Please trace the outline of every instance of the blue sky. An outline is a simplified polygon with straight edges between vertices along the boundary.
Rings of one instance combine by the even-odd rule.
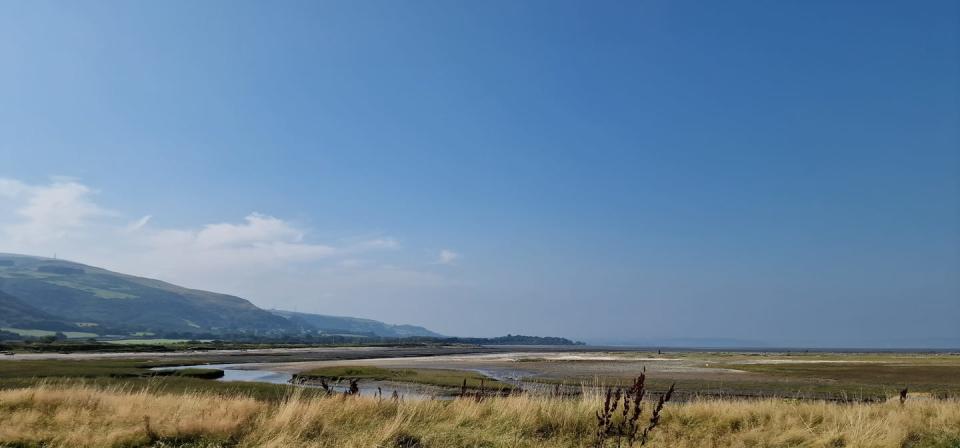
[[[876,345],[908,340],[960,339],[960,57],[960,9],[956,2],[613,2],[509,1],[325,2],[34,2],[0,4],[0,250],[51,255],[239,295],[266,306],[421,324],[444,333],[485,336],[512,333],[552,334],[597,341],[722,337],[777,344]]]

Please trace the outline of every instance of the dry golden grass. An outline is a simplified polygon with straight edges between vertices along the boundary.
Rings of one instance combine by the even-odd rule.
[[[475,400],[395,402],[364,397],[309,398],[295,394],[276,404],[251,398],[204,393],[168,394],[138,390],[49,384],[0,392],[0,446],[123,447],[135,446],[246,447],[584,447],[593,444],[598,398],[564,399],[526,396]],[[767,400],[757,401],[704,401],[668,404],[662,422],[647,447],[849,447],[960,446],[960,400],[911,399],[903,406],[894,401],[881,404],[845,404]]]

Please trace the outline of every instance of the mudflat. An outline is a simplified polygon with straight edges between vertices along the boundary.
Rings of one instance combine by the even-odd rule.
[[[12,356],[10,360],[75,360],[120,359],[189,364],[231,364],[231,369],[258,370],[296,374],[318,369],[355,366],[394,369],[432,369],[476,373],[529,390],[562,387],[569,389],[624,385],[644,371],[652,387],[665,388],[676,382],[679,397],[710,396],[813,398],[850,401],[885,399],[903,388],[919,393],[940,396],[960,396],[960,353],[887,353],[700,351],[658,351],[585,347],[531,347],[418,346],[414,347],[334,347],[208,351],[161,353],[28,354]]]

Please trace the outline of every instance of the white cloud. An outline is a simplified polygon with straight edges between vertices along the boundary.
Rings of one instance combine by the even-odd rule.
[[[240,223],[220,223],[206,225],[197,230],[185,229],[164,229],[156,230],[143,226],[139,226],[140,237],[134,241],[141,246],[140,250],[159,260],[177,260],[188,255],[191,259],[181,268],[172,265],[170,269],[180,271],[186,268],[193,272],[214,273],[227,270],[234,272],[238,267],[260,268],[282,265],[286,263],[319,261],[359,250],[352,246],[339,247],[306,242],[305,237],[307,231],[281,219],[260,213],[251,213]]]
[[[363,241],[356,245],[358,248],[371,249],[396,249],[400,247],[399,242],[392,238],[375,238],[369,240]]]
[[[448,249],[444,249],[440,251],[437,262],[440,264],[452,264],[456,262],[461,256],[460,254]]]
[[[126,232],[129,233],[135,232],[145,227],[149,222],[152,217],[151,215],[147,215],[135,221],[128,224],[125,229]]]
[[[8,198],[13,198],[19,195],[28,188],[26,185],[16,180],[0,178],[0,196]]]
[[[244,223],[240,224],[223,223],[206,225],[201,231],[196,234],[196,243],[206,247],[241,247],[246,245],[269,244],[275,242],[297,243],[303,240],[303,232],[282,220],[255,212],[247,216]]]
[[[339,262],[338,265],[345,268],[356,268],[361,267],[367,264],[369,264],[363,260],[355,259],[344,259]]]
[[[436,274],[394,265],[398,258],[387,254],[400,251],[401,243],[390,236],[346,239],[325,243],[312,240],[309,228],[263,213],[251,213],[241,220],[220,222],[192,227],[166,228],[158,226],[151,215],[132,220],[95,203],[96,191],[75,180],[54,179],[49,184],[31,185],[17,180],[0,178],[0,251],[48,256],[57,253],[60,257],[126,273],[157,278],[186,286],[240,295],[266,306],[282,306],[286,303],[308,304],[319,298],[336,296],[340,300],[353,298],[393,300],[405,290],[411,295],[426,288],[445,286],[445,280]],[[458,255],[448,251],[440,259],[452,262]],[[324,305],[311,307],[322,311]]]
[[[58,180],[48,185],[36,186],[28,185],[16,180],[0,179],[0,195],[16,204],[13,212],[21,218],[2,227],[2,231],[5,237],[14,241],[36,243],[68,237],[73,232],[78,232],[93,219],[115,215],[114,213],[99,206],[93,202],[92,197],[96,192],[86,186],[71,180]]]

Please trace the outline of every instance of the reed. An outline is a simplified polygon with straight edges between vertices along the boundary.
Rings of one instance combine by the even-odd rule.
[[[960,445],[960,402],[955,398],[941,399],[915,394],[902,404],[896,395],[882,403],[840,403],[775,399],[753,400],[698,400],[677,403],[669,402],[665,395],[653,402],[636,398],[649,393],[634,386],[621,389],[619,404],[614,407],[615,390],[611,391],[610,404],[605,406],[606,395],[587,388],[576,398],[524,395],[503,396],[487,395],[483,399],[429,400],[380,399],[376,397],[310,394],[298,390],[280,401],[261,401],[250,397],[202,392],[161,393],[154,390],[125,387],[99,387],[89,384],[48,384],[0,391],[0,446],[69,448],[73,447],[283,447],[330,448],[389,447],[447,448],[452,447],[571,448],[595,445],[597,436],[597,406],[609,409],[613,435],[606,438],[607,443],[638,447],[647,428],[647,447],[875,447],[952,448]],[[623,408],[627,395],[630,405]]]

